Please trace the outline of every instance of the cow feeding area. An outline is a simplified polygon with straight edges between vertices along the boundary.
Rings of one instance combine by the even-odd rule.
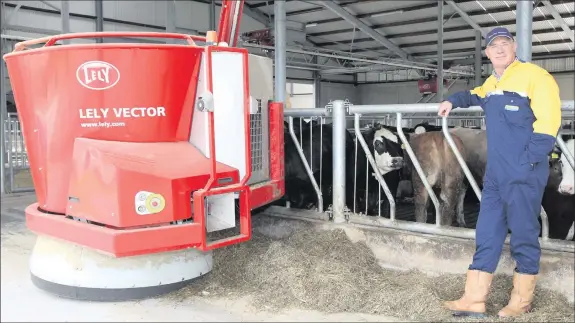
[[[255,215],[253,219],[253,236],[249,242],[214,251],[214,261],[218,264],[211,273],[190,286],[166,297],[181,301],[194,296],[239,298],[249,296],[254,307],[260,310],[277,311],[296,308],[331,313],[352,312],[392,316],[402,320],[427,321],[454,321],[450,313],[442,308],[442,300],[455,299],[461,294],[464,283],[464,275],[429,275],[417,270],[402,271],[384,268],[372,251],[363,241],[353,242],[344,229],[311,224],[305,222],[271,218],[264,215]],[[573,322],[575,318],[575,309],[563,295],[538,287],[533,311],[515,320],[530,322]],[[506,321],[496,318],[497,311],[506,304],[512,286],[510,277],[496,275],[488,302],[488,314],[492,315],[486,320],[491,322]]]
[[[34,196],[3,198],[2,213],[2,318],[16,317],[27,318],[9,312],[18,311],[17,306],[10,306],[9,302],[16,302],[23,297],[29,300],[38,299],[38,304],[42,304],[42,318],[49,321],[98,319],[106,321],[122,320],[133,321],[186,321],[242,320],[261,321],[467,321],[454,318],[441,307],[442,300],[455,298],[462,292],[464,275],[430,275],[417,270],[402,271],[395,269],[388,269],[354,230],[321,223],[271,217],[266,214],[253,214],[253,239],[244,243],[216,250],[213,255],[216,265],[211,273],[193,282],[186,288],[151,300],[110,304],[63,300],[41,292],[29,285],[27,277],[27,252],[33,247],[34,235],[24,227],[23,209]],[[482,321],[573,322],[575,318],[573,306],[562,294],[537,287],[533,312],[514,320],[500,320],[495,317],[497,311],[508,299],[511,283],[509,278],[497,274],[488,303],[488,319]],[[18,282],[11,278],[16,271],[23,281]],[[13,254],[22,254],[18,259],[11,258]],[[19,285],[11,290],[10,285]]]

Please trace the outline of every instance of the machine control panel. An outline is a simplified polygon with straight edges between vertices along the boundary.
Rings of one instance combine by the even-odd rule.
[[[145,191],[139,191],[135,196],[135,209],[137,214],[142,215],[146,215],[158,213],[162,211],[165,207],[165,200],[163,196],[159,194],[154,193]]]

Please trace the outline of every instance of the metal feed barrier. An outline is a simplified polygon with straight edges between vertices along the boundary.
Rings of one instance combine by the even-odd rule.
[[[441,213],[439,202],[430,185],[401,127],[413,127],[413,120],[431,119],[441,122],[442,132],[461,166],[470,185],[478,199],[481,200],[481,191],[456,146],[448,129],[450,125],[466,127],[472,126],[483,127],[483,110],[479,107],[462,108],[453,109],[447,119],[437,116],[438,104],[353,105],[343,101],[334,101],[323,109],[285,109],[284,116],[288,119],[290,136],[294,142],[317,196],[319,213],[323,213],[325,205],[331,202],[331,209],[328,213],[330,218],[337,223],[347,223],[364,226],[390,228],[421,233],[468,239],[475,239],[475,229],[446,226],[441,226],[439,220]],[[436,225],[402,220],[396,218],[397,203],[375,163],[375,160],[363,136],[362,131],[376,122],[397,127],[397,133],[413,163],[435,207],[436,217]],[[346,171],[357,171],[358,164],[354,170],[346,170],[345,160],[352,157],[346,155],[345,142],[346,128],[355,135],[355,160],[360,145],[367,158],[368,175],[373,173],[379,183],[379,200],[382,190],[389,202],[389,219],[381,216],[381,207],[378,216],[365,216],[360,214],[354,205],[351,210],[346,210]],[[333,201],[325,201],[322,195],[322,182],[318,183],[312,174],[318,169],[312,169],[309,162],[318,152],[311,147],[308,153],[302,150],[301,143],[304,135],[301,125],[305,122],[300,118],[308,118],[321,124],[331,123],[333,131]],[[542,207],[541,217],[542,223],[542,236],[540,240],[542,249],[575,253],[575,242],[549,238],[549,223],[546,214]],[[575,163],[563,140],[558,135],[557,144],[573,168]],[[574,101],[562,101],[562,111],[565,118],[574,112]],[[307,212],[299,212],[298,217],[319,218]],[[294,118],[299,118],[299,134],[294,128]],[[354,202],[356,195],[356,178],[354,174]],[[366,212],[367,208],[367,181],[366,183]],[[310,126],[309,135],[314,135]],[[319,153],[323,148],[320,143]],[[350,120],[353,126],[348,127]],[[510,243],[508,237],[505,243]]]
[[[29,192],[34,190],[33,186],[29,185],[19,185],[16,176],[20,173],[25,172],[30,170],[28,155],[24,140],[20,121],[16,113],[8,113],[8,118],[4,120],[3,129],[4,151],[2,152],[4,155],[4,165],[2,165],[7,172],[4,172],[8,178],[8,192],[12,193],[25,192]],[[29,182],[30,184],[32,182],[30,177]]]

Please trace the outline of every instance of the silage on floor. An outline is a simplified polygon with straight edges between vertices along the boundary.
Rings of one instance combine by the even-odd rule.
[[[442,306],[442,301],[458,298],[463,291],[465,275],[444,275],[432,277],[415,270],[402,272],[382,268],[370,249],[362,242],[352,243],[343,230],[316,230],[312,226],[301,226],[280,238],[269,234],[262,234],[263,230],[254,230],[252,239],[248,242],[214,251],[214,268],[211,273],[182,290],[167,296],[181,300],[200,295],[211,297],[241,297],[250,296],[256,309],[279,311],[292,308],[314,310],[326,313],[349,312],[388,315],[408,320],[429,321],[467,321],[463,319],[454,319]],[[529,322],[575,322],[575,310],[561,294],[538,288],[536,294],[533,311],[515,320]],[[512,287],[510,277],[497,275],[494,280],[487,306],[490,317],[484,321],[513,321],[513,319],[501,320],[496,318],[497,311],[506,304]]]

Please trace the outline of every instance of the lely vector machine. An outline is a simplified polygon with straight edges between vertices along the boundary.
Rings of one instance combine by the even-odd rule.
[[[31,278],[36,287],[64,297],[91,300],[119,300],[149,297],[177,289],[212,270],[212,250],[250,240],[250,210],[278,199],[284,194],[283,137],[283,105],[273,102],[273,68],[271,59],[248,54],[246,49],[236,47],[243,1],[224,0],[217,33],[210,30],[205,37],[168,33],[109,32],[65,34],[17,43],[13,52],[4,56],[8,70],[28,152],[37,201],[26,209],[26,226],[38,236],[30,261]],[[70,38],[147,37],[180,39],[183,44],[117,43],[72,44],[55,46],[57,41]],[[235,235],[210,242],[208,232],[237,228]],[[43,43],[41,48],[29,48]]]

